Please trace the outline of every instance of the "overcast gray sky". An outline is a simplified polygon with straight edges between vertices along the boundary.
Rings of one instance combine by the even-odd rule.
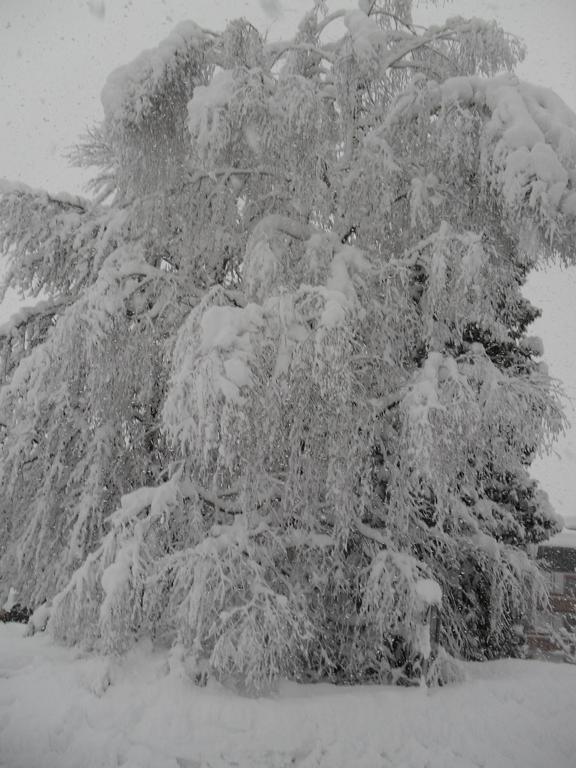
[[[244,15],[273,38],[286,36],[309,7],[311,0],[67,0],[0,0],[0,176],[56,191],[81,192],[87,175],[69,167],[63,155],[82,132],[101,117],[99,94],[109,72],[137,55],[142,49],[155,46],[180,20],[191,18],[203,26],[220,30],[228,19]],[[433,3],[423,0],[415,14],[416,20],[427,25],[455,15],[494,18],[510,31],[522,37],[528,46],[528,56],[518,71],[523,78],[551,87],[576,111],[576,0],[457,0]],[[545,341],[546,354],[552,373],[564,382],[567,393],[576,400],[576,270],[562,271],[555,270],[532,278],[528,294],[546,313],[536,330]],[[537,465],[535,469],[560,514],[576,515],[576,426],[558,446],[557,453]],[[330,8],[356,7],[356,0],[327,0]],[[576,410],[571,406],[568,416],[576,423]],[[0,318],[11,310],[0,307]]]

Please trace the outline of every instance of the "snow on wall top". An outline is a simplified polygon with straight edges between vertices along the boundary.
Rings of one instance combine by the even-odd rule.
[[[106,119],[112,122],[129,122],[138,123],[150,106],[151,97],[158,92],[158,87],[179,69],[182,58],[189,57],[192,51],[196,50],[206,39],[206,33],[192,21],[184,21],[177,25],[167,38],[162,41],[156,48],[143,51],[133,61],[114,70],[108,77],[101,94],[101,99]]]
[[[567,529],[565,529],[539,545],[539,547],[565,548],[576,549],[576,531]]]

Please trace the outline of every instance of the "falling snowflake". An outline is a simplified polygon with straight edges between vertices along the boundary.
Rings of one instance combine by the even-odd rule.
[[[87,0],[88,9],[92,15],[100,19],[104,19],[106,11],[105,3],[104,0]]]
[[[279,0],[259,0],[261,8],[263,9],[265,13],[271,17],[276,18],[280,16],[282,12],[282,8]]]

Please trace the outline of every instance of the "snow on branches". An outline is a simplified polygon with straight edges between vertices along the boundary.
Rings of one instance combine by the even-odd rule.
[[[158,105],[178,91],[174,83],[181,87],[189,76],[195,57],[200,61],[200,52],[206,41],[208,35],[191,20],[179,24],[172,32],[157,48],[143,52],[132,62],[115,70],[108,78],[102,92],[101,98],[106,120],[110,122],[138,125],[150,120],[150,113],[158,109]]]
[[[452,114],[465,110],[488,110],[490,118],[484,121],[478,139],[480,155],[479,169],[485,193],[500,195],[504,203],[504,213],[517,221],[536,221],[544,232],[545,237],[536,244],[545,248],[545,242],[554,249],[557,238],[567,238],[576,218],[576,117],[554,93],[546,89],[521,82],[513,75],[503,75],[487,81],[476,76],[450,78],[440,84],[419,82],[402,94],[387,119],[390,125],[421,118],[423,114],[434,115],[440,124],[449,122]],[[565,241],[563,245],[570,259],[570,243]]]
[[[3,249],[10,261],[8,284],[47,298],[2,329],[0,573],[28,599],[55,595],[49,628],[58,639],[117,652],[144,634],[168,645],[197,681],[210,674],[243,690],[262,690],[278,678],[405,682],[441,676],[428,626],[435,610],[441,613],[440,643],[449,654],[478,659],[517,651],[518,625],[530,612],[543,587],[528,551],[559,525],[545,497],[527,472],[533,457],[549,446],[564,424],[558,391],[539,359],[542,347],[526,333],[537,312],[520,293],[527,272],[549,254],[574,261],[576,116],[551,92],[522,83],[509,72],[522,53],[519,43],[492,23],[455,19],[424,32],[413,24],[409,0],[388,0],[325,16],[317,2],[291,41],[267,42],[247,20],[234,21],[219,35],[186,22],[158,47],[111,75],[103,92],[105,119],[79,152],[87,162],[99,161],[104,195],[94,204],[5,185],[0,186],[0,225]],[[345,35],[325,43],[324,29],[343,18]]]

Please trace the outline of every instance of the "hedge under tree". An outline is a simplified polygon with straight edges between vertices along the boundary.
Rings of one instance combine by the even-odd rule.
[[[0,188],[0,242],[9,261],[7,284],[39,299],[1,328],[0,579],[28,603],[54,598],[49,630],[60,640],[120,652],[143,636],[171,646],[193,675],[207,674],[258,691],[282,675],[298,680],[389,681],[417,674],[429,652],[426,619],[429,606],[442,600],[442,648],[458,657],[478,659],[510,653],[542,587],[527,548],[558,530],[558,521],[527,469],[564,426],[557,390],[539,359],[540,345],[525,332],[538,313],[520,293],[527,273],[546,258],[574,262],[576,237],[576,117],[552,91],[522,82],[511,72],[524,50],[494,23],[456,18],[428,30],[413,25],[410,0],[361,1],[357,10],[328,14],[321,1],[304,17],[293,40],[268,43],[247,20],[235,20],[219,35],[185,21],[158,47],[111,74],[102,93],[104,119],[76,150],[77,162],[96,167],[91,200],[49,194],[4,182]]]

